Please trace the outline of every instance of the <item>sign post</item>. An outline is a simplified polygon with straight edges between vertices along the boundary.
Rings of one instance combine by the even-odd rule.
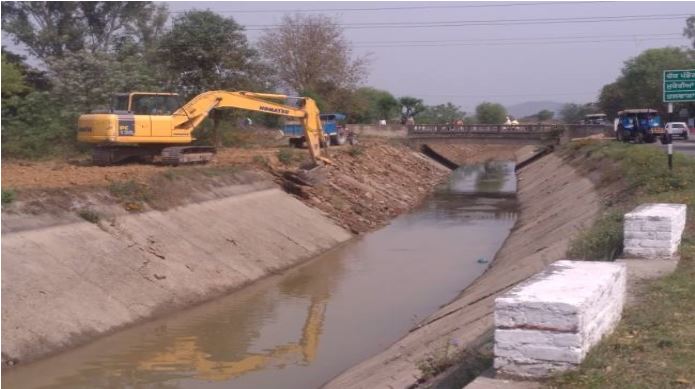
[[[673,107],[673,103],[678,102],[691,102],[695,101],[695,69],[689,69],[687,70],[665,70],[663,74],[663,101],[668,104],[669,121],[672,121]],[[667,144],[668,162],[669,171],[672,169],[672,155],[673,151],[672,138],[671,134],[667,131],[664,136],[663,143]]]

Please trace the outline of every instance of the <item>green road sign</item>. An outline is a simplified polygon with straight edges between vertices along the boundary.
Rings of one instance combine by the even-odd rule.
[[[663,82],[663,101],[668,103],[671,102],[686,102],[695,101],[695,69],[689,70],[668,70],[664,71]]]

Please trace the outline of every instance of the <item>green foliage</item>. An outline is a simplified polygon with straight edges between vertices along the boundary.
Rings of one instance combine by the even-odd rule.
[[[269,162],[267,158],[261,155],[254,155],[253,159],[252,157],[252,162],[257,165],[264,166],[262,167],[267,167],[269,164]]]
[[[420,113],[425,110],[425,107],[422,99],[418,99],[414,97],[408,96],[404,96],[398,99],[401,106],[402,118],[404,120],[408,118],[412,118]]]
[[[621,109],[628,108],[649,108],[658,109],[662,107],[662,93],[663,71],[670,69],[691,69],[695,67],[695,56],[692,50],[670,47],[646,50],[637,56],[626,61],[619,77],[614,83],[604,86],[599,99],[599,104],[602,110],[611,115]]]
[[[364,149],[362,146],[358,145],[352,145],[348,151],[348,154],[355,158],[363,154],[364,153]]]
[[[3,100],[2,109],[2,122],[3,128],[1,134],[2,139],[3,157],[24,158],[35,159],[74,149],[76,143],[74,130],[77,117],[77,112],[71,112],[63,107],[61,102],[48,92],[32,92],[25,96],[14,96]]]
[[[614,210],[601,216],[590,229],[584,231],[572,242],[567,254],[571,259],[596,260],[613,260],[622,252],[623,234],[623,216],[624,212],[621,210]]]
[[[78,211],[78,215],[83,219],[90,223],[96,224],[100,221],[101,217],[101,214],[94,210],[87,208]]]
[[[369,87],[363,87],[358,89],[352,94],[351,105],[349,108],[349,116],[351,121],[357,123],[374,123],[379,120],[387,120],[392,118],[398,113],[399,103],[392,94],[387,91]]]
[[[669,171],[663,150],[647,145],[634,145],[615,142],[572,142],[566,148],[570,155],[584,157],[589,165],[601,167],[604,183],[622,179],[629,186],[626,190],[629,196],[624,196],[617,202],[589,229],[572,242],[568,254],[575,258],[601,260],[614,258],[622,251],[622,215],[637,203],[654,202],[674,202],[695,205],[695,160],[678,154],[674,155],[674,169]]]
[[[264,90],[268,88],[264,76],[267,72],[261,64],[257,52],[251,48],[241,26],[231,17],[225,18],[211,11],[189,11],[174,20],[171,30],[163,35],[156,54],[172,77],[176,89],[191,97],[205,91],[222,89],[239,90]]]
[[[277,151],[277,157],[280,162],[285,165],[290,165],[295,158],[295,155],[293,150],[289,148],[283,148]]]
[[[15,199],[16,198],[16,194],[14,190],[10,189],[2,189],[1,194],[1,203],[3,206],[6,205],[11,204]]]
[[[496,103],[487,102],[483,102],[476,107],[476,115],[477,119],[480,123],[487,124],[501,124],[505,122],[507,113],[505,107],[500,104]]]
[[[54,59],[51,63],[49,73],[54,84],[52,94],[60,99],[61,103],[68,106],[73,111],[86,113],[98,107],[107,108],[112,95],[119,92],[135,90],[160,91],[159,87],[163,82],[160,75],[155,68],[150,66],[136,58],[119,60],[115,54],[103,53],[93,53],[86,51],[79,51],[73,53],[69,53],[58,59]]]
[[[688,38],[692,40],[692,47],[695,48],[695,16],[690,16],[686,21],[686,27],[684,28],[683,35]]]
[[[461,111],[460,107],[448,102],[449,103],[432,106],[426,106],[424,110],[418,115],[418,122],[421,123],[436,124],[449,123],[453,123],[459,120],[463,120],[466,114],[465,112]]]
[[[17,65],[7,61],[5,53],[2,54],[1,72],[2,98],[27,92],[29,89],[24,81],[23,75]]]
[[[60,58],[67,54],[87,50],[93,53],[113,51],[122,42],[137,42],[146,43],[156,38],[157,34],[163,27],[167,18],[166,7],[149,2],[106,1],[88,2],[36,2],[18,1],[2,3],[3,24],[1,28],[17,42],[24,44],[34,56],[47,62],[53,57]]]
[[[540,111],[535,115],[538,121],[542,122],[545,121],[552,119],[554,116],[554,112],[547,110],[544,110]]]
[[[126,210],[133,212],[142,211],[145,203],[151,200],[151,193],[149,189],[146,185],[137,182],[133,180],[129,180],[125,181],[120,181],[112,182],[109,187],[109,191],[123,204]]]
[[[575,124],[580,122],[584,117],[585,115],[590,114],[595,112],[595,108],[590,104],[581,104],[569,103],[564,105],[560,112],[560,115],[565,123]]]

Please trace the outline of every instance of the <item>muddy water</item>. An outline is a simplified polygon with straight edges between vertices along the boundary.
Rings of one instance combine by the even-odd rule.
[[[15,388],[315,388],[347,368],[387,347],[441,305],[449,301],[484,271],[513,226],[516,206],[513,194],[517,186],[512,163],[496,163],[459,168],[422,207],[393,221],[389,226],[355,240],[285,274],[268,278],[238,292],[205,305],[106,337],[87,346],[2,374],[3,387]]]

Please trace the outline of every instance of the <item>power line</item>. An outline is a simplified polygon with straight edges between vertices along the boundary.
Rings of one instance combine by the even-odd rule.
[[[380,11],[403,10],[442,9],[479,8],[520,7],[518,6],[554,5],[571,5],[584,4],[607,3],[613,3],[610,1],[579,1],[575,2],[544,2],[522,3],[475,4],[471,5],[434,5],[412,6],[384,7],[356,8],[335,8],[313,9],[296,9],[248,10],[239,9],[235,10],[213,10],[217,13],[299,13],[324,12],[349,12]],[[173,11],[170,13],[177,14],[184,13],[189,11]]]
[[[673,38],[665,38],[650,38],[628,39],[604,39],[582,40],[573,40],[539,41],[531,41],[527,42],[519,41],[488,43],[483,42],[477,43],[466,43],[444,44],[413,44],[391,45],[355,45],[354,48],[388,48],[411,47],[453,47],[476,46],[498,46],[521,45],[535,45],[558,44],[564,44],[593,43],[620,42],[649,41],[654,41],[673,40]]]
[[[472,94],[468,95],[450,94],[426,94],[418,93],[415,95],[422,97],[454,97],[465,98],[469,97],[474,98],[506,97],[524,97],[547,96],[565,96],[570,95],[589,94],[593,94],[597,93],[594,91],[592,92],[551,93],[546,93],[530,94],[526,93],[520,94]]]
[[[524,41],[574,39],[607,38],[605,34],[601,35],[577,35],[555,36],[529,37],[515,37],[493,38],[454,40],[441,39],[435,40],[405,40],[397,41],[393,40],[387,41],[363,41],[351,42],[356,45],[371,44],[408,44],[431,43],[464,43],[469,42],[473,43],[484,42],[511,41]],[[682,32],[674,32],[672,33],[644,34],[612,34],[609,36],[614,38],[621,37],[633,38],[646,37],[669,36],[682,36]]]
[[[516,25],[539,24],[553,24],[564,23],[571,24],[590,23],[613,22],[665,20],[686,18],[683,14],[654,14],[650,15],[605,16],[597,16],[565,18],[523,19],[508,19],[474,20],[451,21],[439,22],[391,22],[340,24],[338,25],[346,29],[372,29],[395,28],[416,28],[449,27],[476,26]],[[282,25],[275,24],[271,25],[246,25],[248,31],[266,29],[279,27]]]

